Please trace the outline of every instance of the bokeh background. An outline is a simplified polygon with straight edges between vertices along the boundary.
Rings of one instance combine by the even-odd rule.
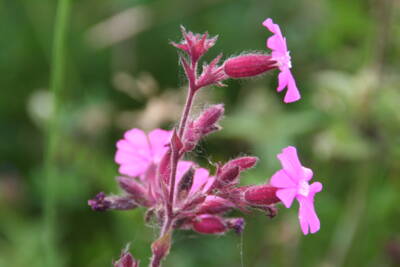
[[[284,146],[297,145],[304,165],[313,168],[316,179],[324,184],[324,191],[316,196],[316,208],[321,220],[321,230],[315,235],[303,236],[299,229],[295,207],[289,210],[281,208],[278,216],[271,220],[259,212],[245,215],[247,225],[243,235],[203,236],[188,231],[175,233],[172,252],[164,265],[168,267],[209,266],[400,266],[400,2],[396,0],[289,0],[283,1],[249,0],[211,0],[199,1],[177,0],[2,0],[0,7],[0,267],[109,266],[128,242],[132,252],[146,266],[150,255],[149,246],[158,232],[143,223],[143,210],[97,213],[90,210],[86,202],[98,192],[119,193],[115,180],[117,167],[113,160],[116,142],[128,128],[137,127],[148,130],[158,127],[168,129],[174,126],[181,110],[185,91],[185,79],[179,66],[176,51],[168,42],[180,39],[179,24],[193,31],[219,35],[219,41],[204,60],[209,60],[223,51],[225,58],[247,51],[265,51],[265,39],[271,34],[260,23],[269,16],[281,25],[291,51],[294,74],[303,96],[301,101],[288,105],[282,103],[283,96],[275,93],[277,72],[256,79],[227,82],[228,87],[204,89],[195,106],[194,114],[212,103],[226,103],[226,118],[222,121],[223,131],[208,137],[190,157],[204,166],[217,161],[226,161],[238,155],[253,154],[261,158],[259,165],[242,177],[243,184],[264,182],[280,167],[276,155]]]

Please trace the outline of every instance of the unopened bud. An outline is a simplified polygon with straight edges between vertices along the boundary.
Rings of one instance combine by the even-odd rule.
[[[230,201],[220,197],[209,195],[200,207],[198,211],[198,214],[218,214],[226,212],[234,207],[234,204]]]
[[[114,267],[139,267],[139,261],[135,260],[131,254],[131,253],[125,251],[121,254],[121,258],[117,261],[113,263]]]
[[[245,191],[244,195],[244,199],[249,205],[254,206],[263,206],[270,205],[276,203],[280,201],[279,198],[277,198],[276,194],[277,188],[273,187],[269,185],[260,185],[258,186],[251,186]]]
[[[225,233],[227,229],[227,225],[226,224],[222,218],[218,216],[206,214],[205,214],[197,216],[193,219],[192,226],[193,230],[200,233],[205,234],[221,234]]]
[[[217,104],[219,105],[214,105],[206,109],[195,121],[191,121],[188,125],[183,139],[184,146],[184,150],[187,151],[193,150],[194,148],[202,137],[220,129],[220,126],[217,125],[217,123],[222,117],[224,112],[224,108],[223,104]]]
[[[146,191],[144,187],[140,184],[133,178],[121,177],[121,176],[116,178],[121,188],[130,195],[135,202],[143,206],[151,206],[151,201],[148,197],[147,191]]]
[[[91,206],[92,210],[97,211],[105,211],[110,209],[121,210],[128,210],[133,209],[137,207],[137,203],[131,198],[128,196],[107,196],[102,192],[98,193],[96,197],[90,200],[88,200],[88,205]]]
[[[224,105],[222,104],[219,104],[211,106],[204,111],[195,122],[196,126],[200,129],[203,134],[207,134],[210,130],[211,127],[215,126],[215,125],[224,113]]]
[[[104,192],[100,192],[92,199],[88,200],[88,205],[91,206],[92,210],[97,211],[105,211],[109,209],[110,209],[111,204],[109,200],[106,199],[106,196]]]
[[[232,160],[226,163],[223,167],[224,168],[228,168],[232,166],[238,166],[240,169],[240,171],[246,170],[251,168],[255,166],[258,160],[258,158],[257,157],[249,156],[243,156],[245,157],[240,157]]]
[[[225,61],[224,68],[225,73],[231,78],[240,78],[251,77],[256,76],[274,68],[276,68],[277,64],[270,55],[262,54],[257,54],[253,53],[255,54],[250,54],[240,55],[229,59]]]
[[[215,186],[217,188],[222,188],[226,186],[235,184],[238,182],[240,174],[240,168],[237,166],[231,166],[227,168],[223,168],[219,174],[217,176]]]
[[[150,266],[160,266],[161,261],[169,254],[169,252],[171,245],[171,231],[168,231],[168,232],[154,242],[153,243],[151,247],[153,253],[152,264],[154,264]]]

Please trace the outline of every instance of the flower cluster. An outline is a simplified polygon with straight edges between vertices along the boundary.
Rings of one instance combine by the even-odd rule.
[[[198,90],[211,84],[221,86],[223,81],[229,78],[240,78],[254,76],[275,68],[280,69],[278,91],[288,87],[284,102],[292,102],[298,100],[300,96],[290,70],[291,66],[290,58],[285,39],[282,35],[278,25],[274,24],[270,18],[263,23],[274,35],[267,40],[267,45],[272,51],[271,55],[253,53],[230,58],[218,66],[221,56],[216,57],[210,64],[204,64],[200,75],[197,70],[200,58],[216,43],[217,37],[209,38],[208,34],[194,34],[182,28],[183,42],[171,44],[181,50],[180,61],[185,71],[189,85],[187,101],[178,127],[170,131],[156,129],[148,133],[136,128],[127,131],[122,139],[118,141],[115,160],[119,167],[118,183],[124,194],[110,196],[100,193],[87,203],[96,211],[115,210],[128,210],[140,207],[147,208],[146,220],[155,222],[160,228],[160,237],[151,245],[153,255],[150,266],[157,267],[168,254],[170,249],[172,232],[176,229],[192,230],[204,234],[223,234],[230,230],[241,234],[245,225],[244,219],[239,217],[227,217],[228,212],[234,209],[247,212],[256,209],[261,210],[271,217],[276,216],[278,203],[282,202],[288,209],[296,198],[299,203],[299,219],[301,228],[304,234],[317,232],[321,226],[314,208],[314,195],[323,189],[320,182],[309,183],[313,175],[311,170],[301,165],[295,148],[290,146],[282,150],[278,157],[283,168],[277,171],[267,183],[260,185],[240,186],[240,178],[242,173],[256,165],[258,161],[258,157],[248,156],[239,157],[224,163],[216,163],[213,173],[191,161],[185,160],[185,153],[192,151],[203,138],[212,133],[221,129],[219,123],[224,114],[224,104],[210,105],[196,119],[189,116],[194,96]],[[137,266],[140,264],[126,251],[114,266]]]

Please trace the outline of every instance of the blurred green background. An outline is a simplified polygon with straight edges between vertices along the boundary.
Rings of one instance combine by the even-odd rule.
[[[205,59],[209,60],[221,52],[227,57],[247,51],[265,51],[265,40],[270,34],[260,23],[269,16],[280,24],[291,51],[294,74],[303,97],[301,101],[288,105],[282,103],[283,96],[275,93],[277,72],[256,79],[227,82],[227,88],[206,88],[197,100],[194,114],[210,103],[226,103],[226,117],[221,123],[224,130],[207,138],[190,157],[205,166],[211,162],[228,160],[238,155],[253,154],[261,158],[259,165],[242,177],[243,184],[264,182],[280,167],[276,155],[284,146],[297,145],[303,165],[313,168],[315,179],[324,183],[324,191],[316,196],[316,208],[321,221],[321,229],[316,235],[302,236],[297,221],[297,207],[284,209],[272,220],[257,212],[245,215],[247,226],[241,237],[231,233],[221,236],[203,236],[190,232],[176,232],[172,252],[165,263],[166,267],[209,266],[400,266],[400,2],[396,0],[288,0],[284,1],[246,0],[164,0],[2,0],[0,4],[0,243],[0,267],[86,266],[109,266],[127,243],[131,243],[131,252],[147,266],[151,242],[157,235],[157,231],[143,224],[144,210],[98,213],[91,211],[86,202],[98,192],[119,193],[115,180],[118,166],[114,163],[115,143],[128,128],[137,127],[148,130],[158,127],[171,128],[178,118],[184,98],[185,79],[178,63],[176,51],[168,42],[180,39],[179,24],[193,31],[219,35],[219,41]]]

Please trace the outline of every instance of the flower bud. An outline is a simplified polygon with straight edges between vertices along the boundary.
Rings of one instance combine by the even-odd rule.
[[[217,105],[214,105],[206,109],[196,120],[189,123],[185,132],[183,140],[184,146],[184,151],[190,151],[194,149],[194,148],[202,137],[220,129],[220,127],[216,124],[223,115],[224,111],[224,107],[221,103]]]
[[[153,243],[151,247],[153,253],[152,264],[156,263],[159,265],[151,265],[154,266],[159,266],[161,262],[169,253],[169,252],[171,245],[171,231],[168,231],[168,232],[154,242]]]
[[[260,185],[258,186],[251,186],[245,191],[244,195],[244,199],[249,205],[254,206],[263,206],[270,205],[276,203],[280,201],[279,198],[277,198],[276,194],[277,188],[273,187],[269,185]]]
[[[215,188],[221,188],[225,187],[229,185],[232,185],[237,183],[240,175],[240,168],[237,166],[230,166],[226,168],[223,168],[217,176],[215,184]]]
[[[274,61],[270,55],[252,53],[254,54],[249,54],[241,55],[231,58],[225,61],[224,66],[224,70],[227,75],[231,78],[240,78],[251,77],[256,76],[265,72],[272,69],[276,68],[276,61]]]
[[[222,188],[227,186],[234,185],[238,183],[239,177],[241,172],[255,166],[258,160],[258,157],[244,156],[246,157],[241,157],[231,160],[218,169],[217,174],[217,178],[214,188]]]
[[[246,170],[251,168],[255,166],[259,158],[250,156],[246,156],[244,157],[240,157],[232,160],[226,163],[223,168],[227,168],[231,166],[238,166],[240,169],[240,171]]]
[[[230,201],[220,197],[209,195],[200,207],[197,213],[200,214],[217,214],[226,212],[234,207],[234,204]]]
[[[92,210],[97,211],[104,211],[110,209],[111,204],[109,200],[106,199],[106,196],[104,192],[100,192],[92,199],[88,200],[88,205],[91,206]]]
[[[196,126],[203,135],[205,135],[215,130],[216,124],[222,116],[224,112],[224,105],[222,104],[218,104],[209,107],[199,116],[195,122],[194,122]]]
[[[137,206],[136,202],[131,198],[128,196],[107,196],[102,192],[101,192],[96,195],[96,197],[90,200],[88,200],[88,205],[91,206],[92,210],[97,211],[105,211],[110,209],[121,210],[128,210],[136,208]]]
[[[121,177],[117,177],[117,180],[121,188],[130,195],[133,200],[138,204],[142,205],[143,206],[151,206],[152,202],[149,198],[145,189],[145,188],[134,179],[120,176]]]
[[[131,253],[128,252],[126,251],[121,254],[121,258],[117,261],[113,263],[114,267],[139,267],[139,261],[135,260],[131,254]]]
[[[206,214],[205,214],[197,216],[193,219],[192,226],[193,230],[200,233],[205,234],[223,234],[228,229],[227,226],[222,218],[218,216]]]

